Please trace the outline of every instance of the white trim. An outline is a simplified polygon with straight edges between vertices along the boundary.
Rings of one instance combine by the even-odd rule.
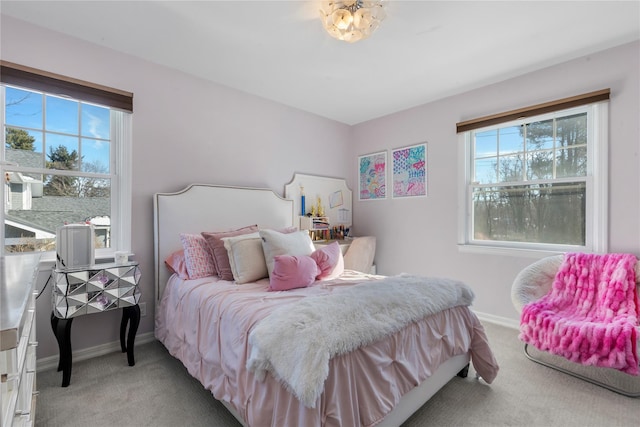
[[[561,250],[548,250],[526,249],[510,247],[489,246],[468,244],[459,244],[458,247],[459,252],[464,253],[480,254],[500,256],[508,256],[528,258],[541,259],[545,257],[552,256],[575,250],[559,251]]]
[[[465,132],[458,135],[458,169],[459,173],[458,210],[458,241],[459,247],[467,244],[467,237],[469,234],[468,225],[472,219],[467,219],[471,214],[471,209],[469,205],[469,199],[467,196],[467,184],[470,180],[470,163],[471,153],[470,132]]]
[[[110,248],[113,252],[118,251],[131,251],[132,174],[133,172],[132,151],[132,115],[121,111],[116,111],[112,110],[112,131],[118,140],[117,149],[113,157],[116,164],[116,178],[112,185],[112,191],[116,191],[117,197],[111,201],[116,205],[112,207],[112,213],[114,217],[111,222],[112,243],[116,236],[117,247],[114,245]]]
[[[0,131],[0,138],[2,150],[0,150],[0,179],[2,179],[2,185],[0,185],[0,199],[2,202],[3,209],[0,213],[0,241],[2,245],[0,249],[0,257],[4,254],[5,238],[5,227],[4,223],[6,210],[10,208],[9,190],[5,178],[6,169],[4,168],[9,164],[5,159],[5,138],[6,132],[4,127],[5,107],[5,87],[0,84],[0,121],[3,125]]]
[[[474,312],[478,318],[482,321],[487,322],[498,325],[517,330],[519,330],[519,321],[514,319],[508,318],[487,313],[480,312],[474,311]]]
[[[116,352],[121,352],[121,346],[120,341],[115,341],[113,342],[107,343],[92,347],[83,349],[72,353],[72,360],[75,362],[86,360],[105,355]],[[43,371],[54,368],[57,368],[59,359],[58,355],[51,356],[37,359],[37,371]],[[136,335],[135,346],[146,344],[155,341],[154,331],[142,334]]]
[[[594,181],[591,186],[595,204],[591,206],[592,225],[596,229],[587,234],[587,238],[592,237],[591,247],[594,252],[600,253],[604,253],[608,252],[608,178],[608,127],[609,117],[608,108],[609,104],[606,102],[592,105],[592,113],[596,120],[590,120],[591,126],[589,130],[593,135],[595,142],[590,151],[593,156],[591,163],[596,170],[593,175]]]

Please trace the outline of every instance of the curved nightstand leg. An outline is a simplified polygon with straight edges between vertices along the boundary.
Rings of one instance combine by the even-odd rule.
[[[58,319],[54,314],[52,311],[51,316],[51,324],[52,330],[57,341],[59,348],[59,354],[62,354],[62,350],[61,343],[58,339],[57,334]],[[62,361],[60,356],[59,358],[59,362],[57,368],[58,372],[62,370]]]
[[[120,338],[121,350],[123,354],[127,351],[125,338],[127,325],[129,319],[129,315],[127,310],[124,307],[122,311],[122,316],[120,328]]]
[[[62,387],[67,387],[70,383],[72,364],[72,355],[70,334],[73,318],[67,319],[63,319],[57,318],[52,312],[51,319],[52,328],[58,344],[60,355],[58,367],[58,371],[62,370],[63,374]]]
[[[120,330],[120,339],[122,352],[127,352],[127,357],[129,366],[135,366],[134,349],[135,337],[140,321],[140,309],[137,304],[133,306],[123,308],[123,313]],[[125,346],[125,334],[128,323],[129,325],[129,330]]]

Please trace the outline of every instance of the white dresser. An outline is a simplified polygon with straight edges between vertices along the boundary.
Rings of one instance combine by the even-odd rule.
[[[0,269],[2,276],[0,283],[0,397],[2,409],[0,416],[0,427],[19,426],[32,426],[35,422],[36,384],[36,365],[35,286],[40,256],[37,252],[28,254],[8,255],[0,259]]]

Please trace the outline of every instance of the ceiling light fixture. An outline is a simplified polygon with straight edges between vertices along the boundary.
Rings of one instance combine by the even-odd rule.
[[[352,0],[332,1],[324,1],[320,11],[322,23],[326,31],[334,38],[352,43],[362,40],[370,36],[378,27],[380,23],[386,16],[384,9],[382,0]]]

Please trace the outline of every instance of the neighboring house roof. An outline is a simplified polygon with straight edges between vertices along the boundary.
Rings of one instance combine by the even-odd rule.
[[[110,215],[110,198],[86,198],[70,197],[45,196],[41,197],[32,197],[31,202],[31,209],[25,210],[20,209],[10,210],[6,213],[6,219],[29,228],[34,228],[55,234],[58,227],[67,223],[81,223],[91,218]],[[32,151],[6,148],[6,158],[8,162],[16,163],[20,166],[43,168],[43,154]],[[11,173],[11,183],[17,183],[34,180],[31,177],[18,173]]]
[[[7,219],[26,226],[40,229],[48,232],[55,233],[58,227],[67,223],[81,223],[91,218],[98,216],[110,216],[110,198],[88,198],[43,196],[42,198],[32,198],[32,208],[29,210],[9,210],[6,215]]]
[[[40,168],[44,167],[44,159],[43,154],[28,150],[22,150],[9,148],[5,148],[5,156],[6,160],[10,162],[15,163],[22,167],[31,167]]]

